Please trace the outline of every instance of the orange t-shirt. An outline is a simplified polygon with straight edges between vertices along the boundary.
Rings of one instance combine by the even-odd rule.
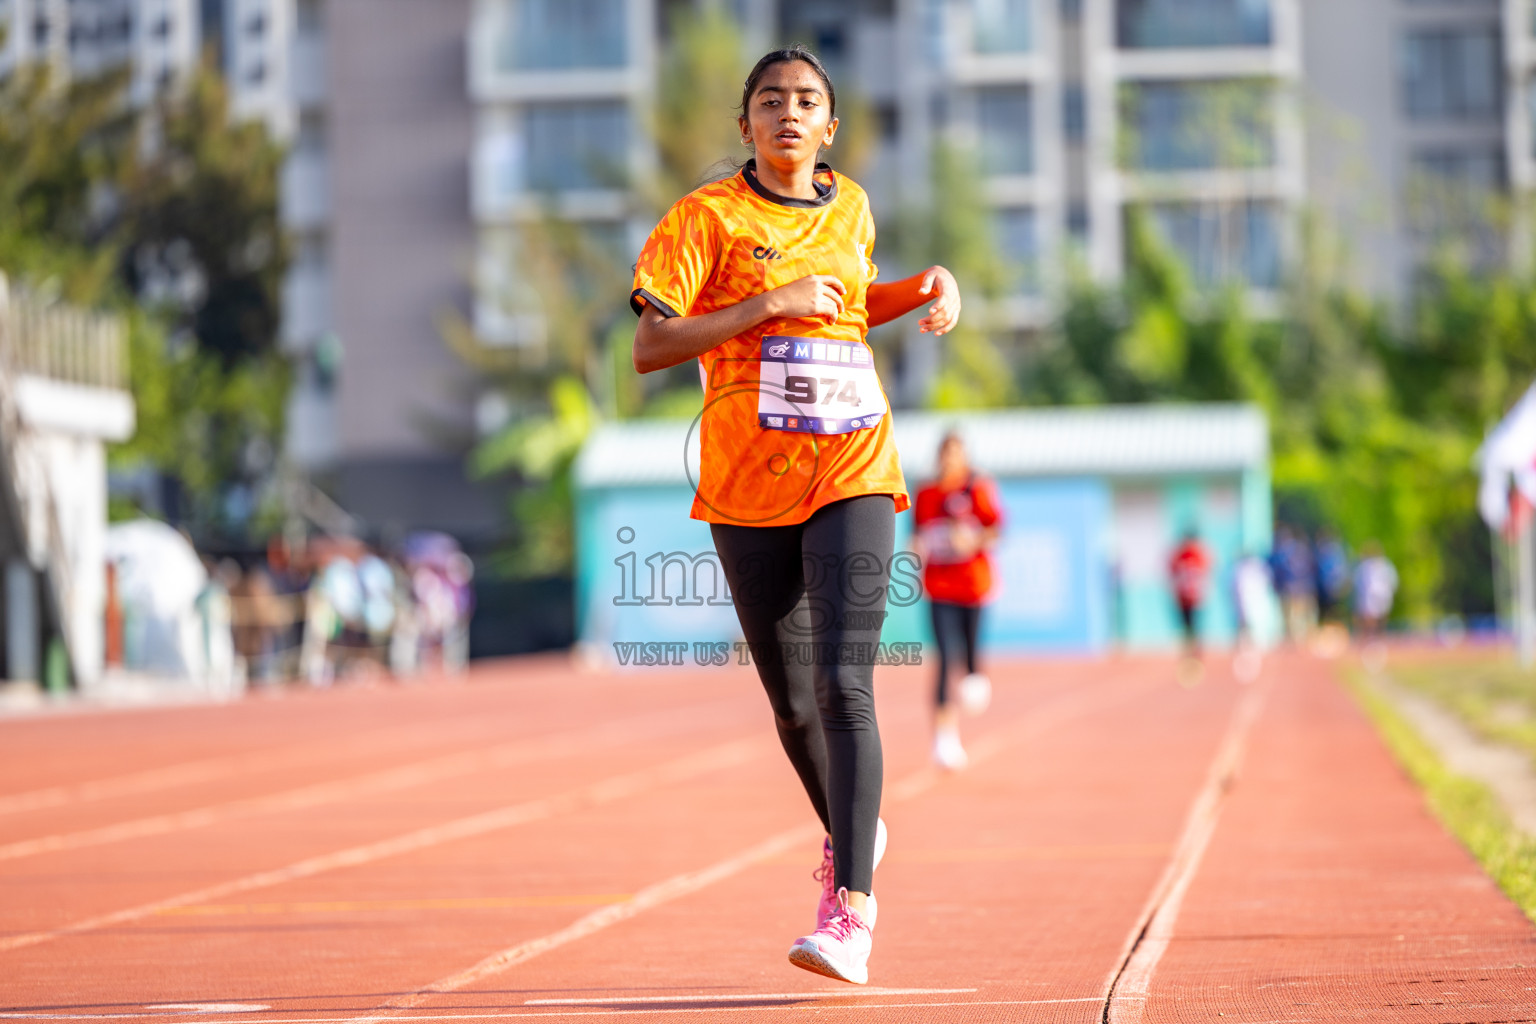
[[[716,311],[811,274],[836,275],[847,288],[841,316],[770,319],[700,356],[706,398],[700,425],[701,458],[691,517],[718,524],[787,525],[804,522],[820,507],[852,496],[892,494],[897,513],[910,505],[893,438],[888,401],[879,387],[885,414],[838,421],[823,419],[860,396],[837,379],[837,369],[801,368],[807,376],[785,378],[806,388],[786,400],[804,402],[811,424],[831,424],[842,433],[808,432],[806,422],[789,418],[786,430],[763,425],[786,420],[763,415],[758,391],[768,378],[763,339],[776,338],[817,342],[818,359],[837,358],[872,375],[874,362],[867,343],[866,289],[878,273],[870,256],[876,234],[865,191],[852,181],[818,164],[815,201],[774,195],[758,182],[751,162],[733,177],[701,187],[677,202],[650,235],[637,261],[631,304],[638,315],[648,303],[666,315],[698,315]],[[874,426],[849,427],[874,420]]]
[[[993,570],[990,556],[986,550],[977,550],[969,556],[950,551],[952,530],[959,529],[979,530],[1001,525],[1001,502],[992,480],[979,475],[974,475],[960,487],[944,488],[935,482],[924,487],[917,494],[913,523],[927,550],[924,561],[924,586],[930,599],[937,602],[970,606],[981,604],[990,596],[993,588]]]

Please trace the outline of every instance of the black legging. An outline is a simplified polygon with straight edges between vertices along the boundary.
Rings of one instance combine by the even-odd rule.
[[[856,892],[871,892],[875,840],[882,788],[883,761],[873,696],[874,657],[886,605],[890,561],[894,550],[894,503],[890,495],[869,495],[837,501],[821,508],[802,524],[763,527],[711,524],[711,528],[741,624],[770,703],[781,742],[834,846],[834,885]]]
[[[951,641],[959,640],[968,675],[977,673],[977,653],[980,606],[954,604],[935,601],[931,603],[932,622],[938,654],[938,669],[935,700],[936,707],[943,708],[949,704],[948,667],[952,652]]]

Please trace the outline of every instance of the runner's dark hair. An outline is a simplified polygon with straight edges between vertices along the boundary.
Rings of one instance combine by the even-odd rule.
[[[754,66],[745,80],[738,112],[741,117],[747,116],[747,107],[767,70],[775,65],[799,61],[808,65],[821,80],[827,92],[831,116],[835,118],[835,90],[825,67],[817,56],[803,44],[796,43],[790,46],[774,50],[763,56]],[[705,170],[698,183],[702,185],[732,177],[742,169],[748,161],[727,158],[718,161]]]
[[[746,117],[748,104],[760,83],[763,76],[769,68],[778,64],[799,61],[808,64],[821,80],[828,93],[830,116],[835,117],[835,91],[828,73],[819,58],[803,44],[797,43],[791,46],[771,51],[760,59],[745,79],[739,111],[741,116]]]

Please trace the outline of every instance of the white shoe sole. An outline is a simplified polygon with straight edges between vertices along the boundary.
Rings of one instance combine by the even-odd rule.
[[[990,705],[992,697],[992,685],[988,677],[979,673],[964,677],[959,684],[960,703],[966,714],[977,715],[984,713]]]
[[[800,968],[832,979],[854,984],[866,984],[868,979],[867,965],[858,966],[841,964],[827,957],[818,948],[798,943],[789,950],[788,959],[794,965]]]

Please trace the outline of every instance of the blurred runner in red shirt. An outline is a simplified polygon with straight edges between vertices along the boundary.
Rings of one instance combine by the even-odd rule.
[[[1211,555],[1192,528],[1186,534],[1170,559],[1169,569],[1184,636],[1184,655],[1189,662],[1198,662],[1200,652],[1198,630],[1198,614],[1206,593],[1211,567]]]
[[[941,766],[954,771],[964,767],[968,759],[959,738],[959,708],[950,702],[948,663],[957,652],[963,656],[967,673],[959,685],[959,705],[974,714],[984,710],[990,701],[991,683],[978,669],[977,653],[980,610],[993,590],[993,569],[988,551],[996,543],[1001,523],[1001,505],[993,481],[972,471],[961,437],[951,432],[940,442],[938,479],[920,489],[915,502],[916,547],[924,563],[924,585],[930,600],[939,660],[935,701],[935,740],[932,758]]]

